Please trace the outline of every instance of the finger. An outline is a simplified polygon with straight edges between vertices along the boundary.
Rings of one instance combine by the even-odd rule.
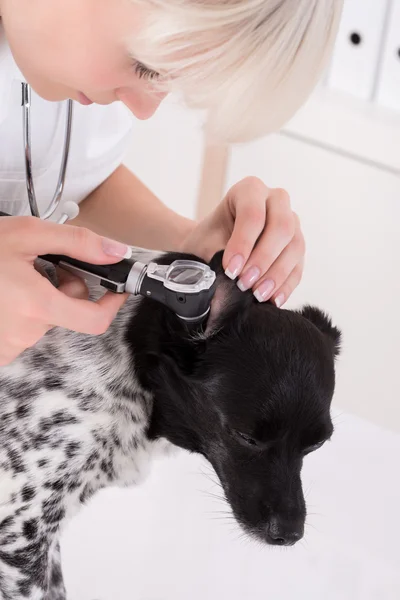
[[[300,233],[284,250],[266,273],[257,281],[251,282],[247,273],[242,280],[238,282],[238,287],[243,291],[252,286],[256,296],[259,301],[267,301],[284,283],[289,277],[298,264],[303,263],[305,252],[305,245],[303,237]],[[245,283],[250,283],[247,288]]]
[[[35,260],[34,266],[35,270],[43,277],[50,280],[49,275],[46,270],[43,264],[42,264],[37,260],[36,262]]]
[[[284,255],[283,261],[278,262],[279,267],[282,265],[291,270],[304,254],[304,239],[300,229],[298,217],[290,211],[285,219],[288,222],[294,223],[293,228],[295,233],[292,239],[292,225],[279,226],[275,217],[269,222],[240,277],[238,284],[239,288],[243,291],[252,288],[260,282],[262,278],[266,279],[265,274],[270,272],[273,264],[276,263],[282,254]],[[277,283],[275,278],[270,276],[270,286]],[[273,288],[268,291],[272,294]],[[282,212],[280,212],[280,218],[282,218]],[[277,277],[281,279],[279,275],[279,269]],[[298,257],[296,261],[296,252]]]
[[[17,356],[21,353],[19,352],[14,353],[8,352],[4,352],[0,353],[0,367],[7,366],[13,362]]]
[[[28,327],[13,334],[7,341],[7,348],[11,350],[19,353],[26,349],[31,347],[35,345],[52,327],[48,325],[37,325]]]
[[[294,214],[291,209],[289,195],[283,190],[273,190],[273,194],[268,198],[267,203],[266,226],[249,258],[243,273],[244,276],[248,269],[255,268],[259,269],[260,274],[267,272],[280,255],[292,240],[296,232],[296,219]]]
[[[223,266],[227,275],[234,280],[242,271],[260,235],[264,230],[266,219],[266,201],[268,197],[269,190],[264,183],[256,178],[247,178],[232,188],[229,194],[228,204],[234,217],[234,225],[232,233],[225,250],[223,258]]]
[[[45,318],[48,323],[78,332],[95,335],[99,335],[105,332],[108,328],[118,312],[125,302],[127,298],[127,294],[118,294],[109,292],[96,302],[75,298],[70,298],[58,290],[53,288],[52,293],[48,293],[48,303]]]
[[[7,344],[2,346],[0,353],[0,366],[5,366],[10,364],[23,350],[12,343],[7,342]]]
[[[80,260],[95,264],[111,264],[130,257],[132,253],[131,248],[116,241],[104,238],[85,228],[69,225],[61,225],[31,217],[11,217],[19,220],[18,229],[19,236],[10,236],[10,244],[16,253],[23,254],[33,260],[39,255],[50,254],[62,254]]]
[[[4,366],[9,364],[15,360],[24,350],[33,346],[44,336],[51,327],[43,325],[41,326],[33,326],[24,328],[23,330],[11,337],[6,337],[6,341],[2,346],[0,354],[0,366]]]
[[[52,283],[52,285],[57,286],[57,267],[50,263],[45,262],[40,259],[36,259],[33,264],[35,270],[41,275]]]
[[[303,261],[297,265],[281,287],[273,294],[272,300],[278,308],[281,308],[283,305],[290,297],[293,292],[299,284],[301,280],[303,272],[304,266]]]
[[[69,297],[74,298],[83,299],[87,300],[89,297],[89,291],[84,281],[68,272],[61,269],[59,269],[58,276],[59,283],[58,290]]]

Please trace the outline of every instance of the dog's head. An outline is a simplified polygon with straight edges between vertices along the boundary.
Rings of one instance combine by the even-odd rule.
[[[299,312],[279,309],[269,303],[259,304],[250,292],[244,294],[222,273],[221,254],[217,254],[210,266],[218,273],[218,286],[209,320],[202,331],[190,332],[181,321],[167,310],[151,301],[143,302],[131,330],[135,332],[130,341],[134,348],[137,372],[144,386],[151,389],[155,397],[154,408],[149,434],[151,438],[165,437],[174,444],[190,451],[200,453],[210,461],[220,479],[227,499],[237,520],[247,532],[266,542],[276,545],[291,545],[303,536],[306,511],[300,476],[304,457],[318,448],[331,437],[333,431],[330,409],[335,383],[334,361],[339,349],[340,333],[331,323],[330,319],[317,308],[307,307]]]

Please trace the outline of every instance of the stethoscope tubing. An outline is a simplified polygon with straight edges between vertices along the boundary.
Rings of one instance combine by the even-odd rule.
[[[40,214],[37,203],[33,178],[32,163],[31,124],[31,86],[25,82],[22,82],[22,98],[23,120],[23,136],[25,163],[26,181],[26,185],[31,215],[45,220],[51,217],[60,204],[64,189],[69,156],[71,139],[73,116],[73,100],[67,100],[67,110],[63,151],[58,179],[55,191],[48,207],[43,215]]]

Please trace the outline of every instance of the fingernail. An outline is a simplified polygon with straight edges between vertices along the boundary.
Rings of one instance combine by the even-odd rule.
[[[275,300],[275,305],[279,308],[283,305],[285,298],[283,293],[282,293],[278,295]]]
[[[240,273],[244,265],[244,260],[243,256],[239,255],[235,255],[230,261],[226,270],[225,273],[230,279],[234,280]]]
[[[242,291],[245,291],[251,288],[254,283],[260,278],[261,272],[258,267],[252,267],[246,271],[237,284],[238,288]]]
[[[275,287],[275,282],[271,280],[265,280],[257,289],[254,293],[254,295],[259,302],[263,302],[267,300],[271,295]]]
[[[110,256],[118,257],[122,259],[129,259],[132,255],[132,248],[126,245],[113,240],[107,238],[103,238],[102,242],[102,246],[105,253]]]

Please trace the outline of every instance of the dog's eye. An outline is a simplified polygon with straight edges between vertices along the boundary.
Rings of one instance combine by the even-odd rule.
[[[255,440],[246,434],[243,433],[239,431],[235,431],[236,435],[243,441],[247,444],[252,446],[256,446],[258,445],[256,440]]]
[[[324,445],[325,441],[322,441],[310,446],[303,451],[303,454],[306,455],[315,451],[322,447]]]

